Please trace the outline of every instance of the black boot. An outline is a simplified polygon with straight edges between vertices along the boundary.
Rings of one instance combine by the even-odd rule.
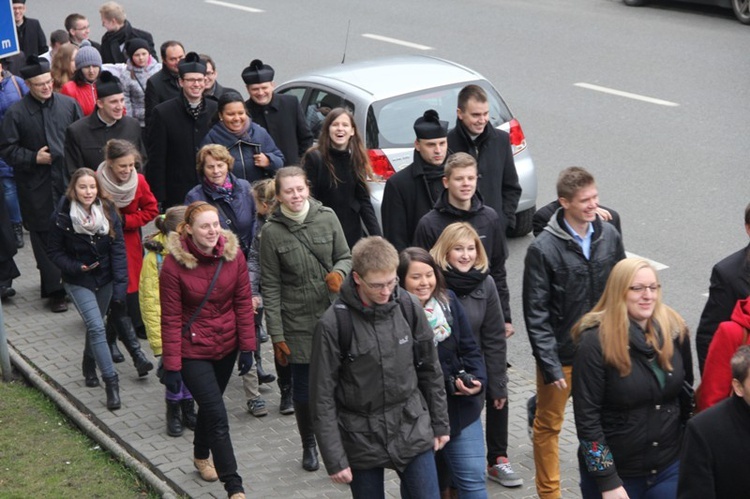
[[[99,380],[97,376],[95,359],[91,357],[84,352],[82,364],[82,371],[85,381],[85,385],[88,387],[96,387],[100,385]]]
[[[16,243],[16,247],[19,249],[24,247],[23,229],[22,224],[18,223],[19,224],[12,224]]]
[[[304,403],[294,402],[294,407],[297,424],[300,434],[303,447],[302,467],[307,471],[315,471],[319,469],[318,453],[314,434],[312,426],[312,419],[308,403]]]
[[[166,414],[167,426],[167,435],[174,437],[178,437],[182,435],[184,430],[182,425],[181,414],[181,401],[171,401],[167,400],[167,410]]]
[[[106,405],[108,410],[116,410],[121,408],[121,402],[119,392],[119,379],[116,373],[111,377],[103,377],[105,388],[107,400]]]
[[[260,344],[258,344],[256,350],[254,354],[259,384],[269,384],[276,380],[276,376],[272,374],[265,372],[262,366],[262,360],[260,352]]]
[[[284,385],[280,387],[280,395],[281,393],[279,410],[282,415],[289,415],[294,414],[295,410],[292,400],[292,389],[291,385]]]
[[[154,366],[147,358],[140,347],[140,343],[137,337],[130,317],[126,316],[122,317],[116,317],[114,320],[116,330],[120,340],[123,342],[133,361],[139,377],[145,376],[152,370]]]
[[[196,424],[196,417],[194,399],[184,399],[181,401],[182,415],[182,422],[187,428],[191,430],[195,430]]]
[[[121,363],[125,361],[124,356],[117,346],[117,332],[114,324],[114,320],[110,315],[107,321],[106,328],[106,338],[111,354],[113,363]]]

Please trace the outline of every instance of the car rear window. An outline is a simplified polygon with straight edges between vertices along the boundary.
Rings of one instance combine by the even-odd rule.
[[[495,89],[485,80],[429,89],[423,91],[402,95],[389,99],[375,102],[368,111],[367,122],[367,147],[372,148],[385,148],[412,147],[414,140],[413,122],[428,109],[433,109],[437,111],[442,120],[448,121],[449,129],[454,127],[456,119],[457,96],[461,89],[468,84],[473,83],[483,87],[487,93],[490,104],[490,121],[495,128],[512,119],[511,113]]]

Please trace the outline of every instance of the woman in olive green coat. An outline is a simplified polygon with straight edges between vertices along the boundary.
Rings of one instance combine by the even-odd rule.
[[[262,228],[260,253],[261,277],[267,329],[272,339],[276,358],[281,365],[291,364],[294,408],[303,447],[303,469],[314,472],[319,466],[316,446],[309,409],[309,366],[315,325],[336,297],[342,282],[351,269],[351,255],[341,224],[333,211],[310,197],[305,171],[298,167],[283,167],[276,173],[275,188],[279,206]]]

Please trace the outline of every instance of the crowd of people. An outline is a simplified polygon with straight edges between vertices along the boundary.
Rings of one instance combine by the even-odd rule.
[[[241,73],[249,98],[218,83],[214,60],[167,39],[157,51],[151,34],[130,24],[121,5],[108,1],[98,10],[106,33],[99,44],[89,39],[89,18],[75,12],[46,40],[39,21],[26,17],[26,0],[12,0],[22,55],[6,58],[0,67],[0,223],[0,294],[5,301],[16,295],[11,282],[21,275],[13,260],[27,230],[39,273],[41,295],[54,313],[66,312],[71,301],[87,329],[81,363],[83,384],[94,389],[104,383],[108,410],[122,407],[116,364],[125,361],[117,340],[125,346],[140,377],[155,369],[138,340],[147,339],[165,389],[166,433],[175,437],[194,430],[193,464],[204,481],[221,481],[230,498],[245,498],[233,447],[223,394],[237,365],[251,415],[262,418],[270,411],[257,386],[278,381],[280,414],[295,414],[302,450],[301,467],[313,473],[323,465],[334,483],[348,484],[355,499],[383,497],[383,469],[396,470],[404,498],[487,498],[487,478],[509,488],[524,485],[509,455],[508,341],[514,334],[506,272],[507,240],[521,193],[508,134],[490,125],[488,96],[480,86],[468,85],[457,95],[457,119],[453,128],[432,109],[414,118],[414,162],[388,179],[375,179],[363,138],[350,109],[333,108],[311,128],[296,97],[274,93],[274,68],[256,58]],[[536,364],[536,396],[528,402],[538,496],[561,498],[559,440],[566,404],[573,397],[581,490],[585,498],[741,497],[750,481],[740,468],[750,437],[750,323],[750,245],[716,265],[696,340],[702,383],[695,396],[690,334],[683,318],[663,302],[659,274],[647,260],[626,257],[619,214],[601,206],[594,176],[582,167],[568,167],[557,177],[557,200],[537,211],[523,270],[523,317]],[[368,182],[385,181],[380,223],[371,202]],[[276,374],[264,371],[259,348],[271,340]],[[144,237],[143,229],[154,220],[157,231]],[[750,236],[750,204],[745,211],[745,227]]]

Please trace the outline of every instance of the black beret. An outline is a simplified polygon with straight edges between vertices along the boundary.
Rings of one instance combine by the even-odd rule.
[[[263,63],[260,59],[256,59],[251,62],[249,66],[242,71],[242,78],[245,84],[248,85],[269,82],[273,81],[275,72],[271,66]]]
[[[149,52],[149,46],[147,41],[141,38],[133,38],[126,42],[125,47],[125,51],[128,57],[128,58],[132,58],[133,54],[140,49],[145,49]]]
[[[28,79],[50,72],[50,66],[46,59],[40,58],[36,55],[32,55],[27,57],[25,65],[20,70],[20,74],[24,79]]]
[[[433,139],[446,137],[448,132],[448,122],[440,120],[437,111],[431,109],[424,112],[423,116],[417,119],[414,124],[414,130],[418,139]]]
[[[178,63],[178,71],[181,78],[188,73],[199,73],[205,75],[207,71],[207,67],[204,63],[200,62],[200,58],[198,54],[194,52],[190,52]]]
[[[102,71],[95,84],[98,100],[113,95],[122,94],[123,90],[120,84],[120,80],[109,71]]]
[[[15,4],[26,4],[26,0],[12,0],[12,3]]]

